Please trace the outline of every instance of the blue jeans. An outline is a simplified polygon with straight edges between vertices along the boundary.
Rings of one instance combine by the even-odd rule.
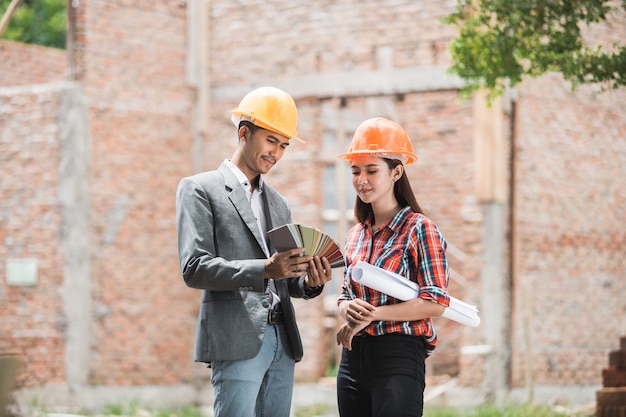
[[[358,336],[353,339],[351,352],[343,348],[341,361],[337,377],[337,393],[339,412],[341,417],[421,417],[423,410],[423,395],[425,387],[425,347],[423,337],[400,334],[389,334],[378,336]]]
[[[211,363],[212,373],[211,381],[214,393],[214,417],[288,417],[290,412],[294,381],[294,373],[295,361],[288,357],[283,346],[279,332],[285,331],[282,325],[276,325],[268,324],[265,333],[261,349],[257,356],[248,360],[226,361],[216,361]]]

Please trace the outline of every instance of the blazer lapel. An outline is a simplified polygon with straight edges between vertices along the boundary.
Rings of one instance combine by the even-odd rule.
[[[264,191],[262,194],[263,201],[263,205],[266,221],[268,231],[273,229],[277,221],[275,217],[276,210],[273,206],[273,199],[269,199],[268,196],[271,192],[271,190],[266,183],[264,187]],[[277,251],[276,250],[268,239],[267,240],[268,248],[270,255]]]
[[[274,195],[275,191],[265,183],[264,188],[263,197],[264,207],[268,231],[271,230],[277,224],[284,225],[285,220],[279,217],[279,209],[276,207],[275,202],[278,196]],[[282,300],[280,301],[290,305],[289,287],[288,289],[287,280],[274,280],[274,284],[279,297]],[[268,249],[272,255],[276,250],[271,244],[268,238]]]
[[[264,190],[263,195],[265,212],[268,230],[272,229],[290,222],[289,211],[284,208],[284,206],[278,203],[282,198],[275,190],[266,184],[264,184]],[[276,252],[275,248],[271,247],[270,253]]]
[[[219,170],[224,178],[226,190],[229,199],[241,218],[255,238],[262,252],[264,252],[263,239],[261,235],[253,212],[244,190],[236,177],[228,167],[221,163]]]

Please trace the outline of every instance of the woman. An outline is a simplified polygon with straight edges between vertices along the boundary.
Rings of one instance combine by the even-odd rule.
[[[450,300],[447,291],[449,272],[445,253],[446,243],[435,224],[422,213],[412,191],[404,166],[417,160],[409,138],[402,127],[385,118],[375,118],[364,121],[355,132],[349,152],[339,157],[350,161],[352,170],[352,182],[357,194],[355,212],[358,222],[348,233],[345,246],[346,266],[342,288],[338,301],[340,315],[345,321],[338,330],[337,343],[343,346],[337,382],[339,412],[342,417],[422,416],[425,381],[425,359],[435,348],[437,339],[431,318],[442,315]],[[400,275],[418,284],[420,289],[418,298],[403,302],[385,294],[359,284],[351,279],[352,270],[357,261],[363,261]]]

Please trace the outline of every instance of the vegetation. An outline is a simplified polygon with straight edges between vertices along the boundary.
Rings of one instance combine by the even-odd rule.
[[[141,417],[208,417],[198,409],[192,406],[176,409],[149,410],[141,407],[136,403],[134,402],[128,405],[111,405],[107,407],[103,414],[107,416],[118,416]]]
[[[600,46],[590,47],[585,45],[581,32],[585,27],[598,23],[606,23],[610,29],[610,16],[614,13],[626,13],[626,0],[607,0],[571,0],[555,1],[533,0],[457,0],[457,10],[442,20],[460,29],[458,35],[451,45],[451,53],[454,63],[450,71],[468,82],[462,92],[467,96],[473,91],[486,88],[491,99],[501,94],[507,85],[514,86],[527,77],[537,77],[547,72],[559,72],[572,83],[573,88],[581,84],[598,84],[604,89],[615,89],[626,85],[626,44],[613,44],[604,49]]]
[[[9,40],[40,45],[62,49],[66,48],[67,19],[66,10],[67,0],[22,0],[13,15],[2,37]],[[0,14],[4,15],[12,0],[0,0]]]
[[[450,409],[430,409],[426,408],[424,412],[424,417],[591,417],[594,415],[593,411],[558,411],[547,406],[541,405],[536,405],[524,404],[522,405],[508,405],[504,407],[498,407],[491,405],[486,405],[468,410]]]
[[[497,407],[493,405],[483,405],[478,407],[466,409],[433,407],[429,405],[425,406],[424,417],[593,417],[595,414],[594,410],[588,407],[584,410],[568,410],[564,408],[555,408],[544,405],[518,404],[512,404],[502,407]],[[77,415],[89,417],[111,417],[115,416],[128,417],[208,417],[212,416],[212,409],[200,409],[193,406],[168,409],[152,409],[140,406],[136,401],[121,405],[114,404],[107,407],[100,413],[95,414],[90,412],[78,412]],[[335,403],[330,401],[325,403],[296,407],[294,411],[294,417],[333,417],[338,416]],[[45,416],[51,410],[42,410],[33,403],[32,410],[40,410],[28,414],[35,416]],[[22,417],[20,413],[9,413],[9,416]]]

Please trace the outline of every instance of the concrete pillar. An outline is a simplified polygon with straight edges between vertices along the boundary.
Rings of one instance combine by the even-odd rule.
[[[88,129],[86,100],[80,87],[73,86],[61,92],[58,119],[60,135],[60,157],[58,173],[58,196],[62,221],[60,235],[60,252],[62,257],[64,282],[62,293],[64,306],[66,347],[65,354],[66,382],[71,393],[88,384],[89,368],[91,313],[91,257],[89,241],[91,142]]]
[[[483,203],[483,207],[485,218],[483,234],[484,256],[484,262],[480,274],[480,279],[482,291],[481,298],[481,327],[485,343],[491,347],[485,359],[485,367],[482,388],[486,400],[500,405],[505,401],[508,390],[508,378],[510,350],[507,344],[510,319],[510,289],[508,283],[507,269],[504,264],[505,257],[507,224],[506,220],[507,214],[505,205],[501,203]]]
[[[506,259],[507,253],[511,252],[507,238],[509,232],[509,224],[507,220],[512,213],[508,213],[510,184],[507,180],[507,163],[505,117],[501,98],[489,104],[484,93],[479,93],[474,96],[474,158],[476,194],[483,208],[484,218],[482,243],[484,248],[483,266],[480,272],[481,288],[481,328],[484,341],[490,348],[485,358],[484,378],[481,387],[485,400],[497,403],[503,403],[509,389],[510,357],[509,335],[511,319],[511,281],[509,265],[511,261]]]
[[[191,151],[191,159],[193,163],[194,172],[203,171],[202,158],[201,160],[204,137],[209,128],[211,102],[210,93],[210,87],[211,83],[208,66],[210,37],[210,0],[191,0],[188,5],[188,41],[186,70],[188,82],[196,91],[193,112],[193,145]]]

